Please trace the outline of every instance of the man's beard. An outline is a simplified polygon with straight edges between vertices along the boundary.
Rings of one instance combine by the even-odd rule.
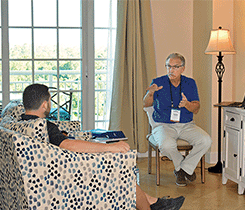
[[[44,114],[46,118],[49,116],[51,108],[50,107],[48,103],[48,107],[47,110],[45,110]]]
[[[45,111],[44,114],[46,118],[48,117],[50,112],[49,111]]]

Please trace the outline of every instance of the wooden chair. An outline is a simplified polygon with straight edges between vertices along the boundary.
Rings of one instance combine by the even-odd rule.
[[[152,134],[148,134],[147,136],[148,144],[148,173],[151,174],[152,151],[152,147],[156,152],[156,185],[159,186],[160,184],[160,152],[155,140]],[[185,155],[188,155],[190,150],[192,149],[192,145],[190,145],[187,141],[179,139],[177,141],[177,147],[179,151],[185,151]],[[205,170],[205,155],[203,155],[200,161],[201,163],[201,182],[203,183],[205,182],[205,178],[204,174]]]

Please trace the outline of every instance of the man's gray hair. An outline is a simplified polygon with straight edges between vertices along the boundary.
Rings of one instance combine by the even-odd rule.
[[[172,53],[167,57],[166,62],[166,66],[167,64],[169,60],[169,59],[174,58],[179,58],[181,60],[182,64],[182,66],[185,66],[185,60],[184,56],[180,55],[182,54],[176,53]]]

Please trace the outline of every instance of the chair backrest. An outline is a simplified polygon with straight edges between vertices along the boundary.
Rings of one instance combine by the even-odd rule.
[[[3,118],[7,115],[9,115],[16,119],[17,121],[21,119],[21,115],[25,113],[25,111],[22,101],[18,100],[13,100],[11,101],[6,105],[2,111],[1,116]]]
[[[149,106],[151,107],[145,107],[143,108],[144,110],[147,114],[149,123],[151,127],[150,133],[151,131],[152,130],[156,127],[160,125],[160,123],[155,122],[153,119],[152,115],[153,115],[154,110],[153,106]]]
[[[51,109],[48,119],[53,120],[58,120],[58,108],[59,110],[60,118],[59,120],[70,120],[71,118],[72,100],[72,93],[73,93],[71,88],[69,91],[65,91],[61,90],[59,92],[60,94],[61,92],[60,99],[61,104],[58,104],[58,98],[55,96],[58,96],[58,91],[57,88],[53,87],[49,87],[49,89],[51,92],[51,102],[58,106],[55,108]],[[61,103],[63,95],[65,98],[63,102],[62,101]]]
[[[10,137],[14,133],[9,133],[2,127],[0,127],[0,184],[0,209],[17,209],[26,210],[30,209],[28,206],[28,200],[24,186],[24,183],[21,172],[15,149],[16,147],[14,143]]]

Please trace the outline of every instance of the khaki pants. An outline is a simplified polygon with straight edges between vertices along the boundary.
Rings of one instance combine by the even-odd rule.
[[[192,175],[197,165],[201,158],[207,151],[211,146],[212,141],[209,135],[192,121],[188,123],[175,123],[171,124],[167,123],[162,123],[151,131],[154,138],[158,144],[159,149],[162,155],[166,156],[173,161],[174,167],[177,172],[181,168],[186,172],[191,175]],[[194,148],[190,151],[189,155],[184,158],[181,153],[177,149],[177,139],[182,139],[188,142]]]

